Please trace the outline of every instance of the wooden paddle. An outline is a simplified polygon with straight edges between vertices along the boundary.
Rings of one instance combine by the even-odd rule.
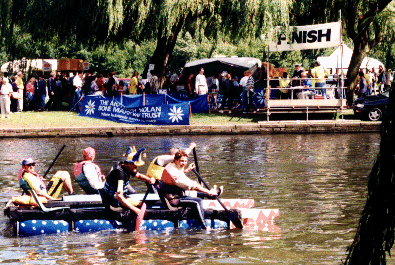
[[[151,185],[153,184],[147,184],[147,190],[143,198],[142,203],[140,210],[140,214],[138,214],[136,218],[136,222],[135,231],[139,231],[141,230],[141,226],[145,215],[147,205],[146,207],[146,205],[145,201],[148,195],[149,191],[150,191],[149,186],[149,185],[153,186]]]
[[[242,221],[236,216],[234,212],[229,211],[218,197],[219,196],[215,196],[216,199],[224,209],[228,215],[231,221],[237,228],[242,229],[243,227]],[[199,180],[203,183],[206,188],[210,190],[210,188],[198,172],[195,169],[191,170],[195,173]]]
[[[63,150],[66,146],[65,144],[64,144],[58,153],[49,167],[45,173],[44,172],[43,178],[47,177],[46,176],[49,172],[52,167],[60,155]]]

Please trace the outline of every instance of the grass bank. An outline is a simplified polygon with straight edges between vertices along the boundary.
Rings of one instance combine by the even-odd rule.
[[[127,126],[130,124],[122,123],[118,123],[110,121],[85,117],[81,117],[75,112],[60,111],[56,112],[49,111],[43,112],[35,112],[27,111],[29,112],[16,113],[12,114],[10,119],[0,119],[0,128],[40,128],[63,127],[67,128],[74,127],[84,127]],[[193,114],[191,124],[196,125],[214,125],[212,124],[222,125],[241,124],[256,123],[257,119],[256,117],[232,117],[224,115],[214,114],[210,114]]]

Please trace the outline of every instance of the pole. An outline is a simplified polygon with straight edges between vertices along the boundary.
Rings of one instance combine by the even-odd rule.
[[[60,155],[63,150],[66,146],[65,143],[61,148],[59,152],[58,153],[49,167],[45,173],[44,173],[43,177],[44,179],[49,172],[52,167]]]
[[[267,80],[266,97],[266,103],[267,117],[267,121],[269,121],[269,114],[270,116],[269,110],[270,112],[269,108],[270,94],[270,87],[269,89],[270,82],[269,77],[270,79],[269,72],[269,53],[270,51],[269,46],[268,44],[267,53],[267,70],[266,68],[267,76],[266,74]],[[268,94],[269,92],[269,96]]]
[[[340,29],[340,42],[341,60],[340,65],[341,69],[340,73],[341,77],[340,87],[341,87],[340,91],[341,91],[340,95],[341,99],[341,114],[342,120],[344,119],[344,115],[343,110],[344,109],[343,102],[343,98],[345,93],[344,88],[343,62],[343,51],[342,32],[342,21],[341,8],[339,11]]]

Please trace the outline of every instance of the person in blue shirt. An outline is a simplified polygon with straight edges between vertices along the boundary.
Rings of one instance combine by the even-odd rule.
[[[45,110],[45,99],[47,94],[46,89],[46,85],[47,85],[42,74],[39,75],[38,90],[38,110],[42,110],[41,111]]]

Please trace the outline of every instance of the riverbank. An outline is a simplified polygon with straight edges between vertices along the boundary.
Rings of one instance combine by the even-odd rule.
[[[380,128],[381,122],[371,122],[352,119],[321,120],[297,120],[265,121],[265,117],[257,115],[245,117],[234,117],[216,114],[194,114],[192,118],[192,125],[182,126],[168,126],[136,125],[117,123],[104,120],[80,117],[76,113],[70,112],[24,112],[12,114],[10,119],[0,119],[0,138],[7,138],[68,137],[87,137],[91,136],[100,137],[125,136],[158,135],[216,135],[247,134],[268,134],[291,133],[338,133],[379,132]]]

